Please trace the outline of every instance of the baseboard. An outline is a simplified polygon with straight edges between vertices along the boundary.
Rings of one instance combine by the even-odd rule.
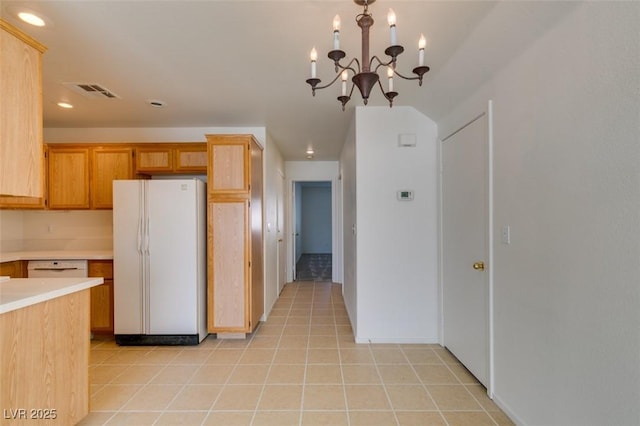
[[[365,344],[369,343],[374,344],[439,344],[437,337],[413,338],[382,337],[356,337],[355,340],[356,343],[361,343]]]
[[[517,416],[509,406],[494,392],[493,399],[494,403],[518,426],[526,426],[525,422]]]

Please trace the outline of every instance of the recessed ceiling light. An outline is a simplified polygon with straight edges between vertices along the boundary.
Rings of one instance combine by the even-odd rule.
[[[308,148],[306,152],[307,155],[313,155],[314,153],[314,152],[313,148]]]
[[[45,22],[43,19],[36,15],[32,13],[28,12],[20,12],[19,14],[18,12],[18,17],[25,22],[32,25],[36,26],[41,27],[45,26]]]
[[[152,106],[157,108],[161,108],[165,106],[166,106],[166,102],[159,100],[148,100],[147,103]]]
[[[69,103],[65,102],[61,102],[57,103],[57,105],[62,108],[68,109],[72,109],[73,107],[73,105]]]

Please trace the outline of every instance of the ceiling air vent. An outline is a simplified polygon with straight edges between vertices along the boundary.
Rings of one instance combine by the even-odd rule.
[[[87,97],[94,98],[107,98],[111,99],[115,98],[119,98],[119,96],[115,94],[110,90],[106,88],[102,85],[94,83],[64,83],[65,86]]]

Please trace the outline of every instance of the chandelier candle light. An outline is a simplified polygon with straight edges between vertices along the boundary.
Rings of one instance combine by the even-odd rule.
[[[350,100],[355,86],[357,86],[362,96],[364,104],[367,104],[371,90],[377,84],[391,107],[394,99],[398,94],[394,89],[393,79],[394,75],[406,80],[418,80],[419,85],[422,86],[423,76],[430,68],[424,65],[424,52],[426,45],[426,38],[422,34],[418,44],[418,66],[413,69],[414,77],[408,77],[401,74],[396,70],[397,57],[404,51],[404,47],[397,44],[396,25],[396,14],[390,9],[387,18],[390,31],[391,45],[385,49],[385,54],[391,58],[386,62],[381,61],[377,56],[369,57],[369,29],[374,23],[372,16],[368,11],[368,6],[376,0],[353,0],[357,5],[364,6],[363,13],[356,16],[356,23],[361,28],[362,48],[361,62],[356,58],[351,59],[347,65],[343,65],[339,62],[346,57],[346,53],[339,48],[340,44],[339,36],[341,23],[340,18],[337,14],[333,20],[333,49],[326,55],[334,62],[336,75],[328,85],[318,86],[321,81],[317,76],[317,70],[316,66],[318,54],[314,46],[310,54],[311,68],[311,77],[305,81],[311,86],[313,97],[317,90],[326,88],[334,84],[337,80],[341,78],[341,95],[337,99],[342,105],[343,112],[346,104]],[[380,67],[387,68],[388,92],[384,90],[377,72]],[[347,81],[350,73],[353,84],[347,96]]]

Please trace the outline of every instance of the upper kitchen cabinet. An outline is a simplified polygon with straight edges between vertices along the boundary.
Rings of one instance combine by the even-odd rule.
[[[44,192],[44,175],[42,155],[43,151],[42,92],[42,54],[46,51],[46,47],[0,18],[0,195],[7,196],[43,198]]]
[[[175,156],[176,161],[175,170],[178,173],[200,173],[207,174],[207,143],[191,143],[189,144],[184,144],[176,145],[175,150],[176,155]]]
[[[133,147],[128,145],[98,146],[90,144],[50,144],[48,148],[48,208],[53,209],[112,209],[112,184],[113,180],[133,178]]]
[[[173,149],[168,146],[164,146],[152,145],[154,146],[136,147],[135,151],[136,161],[136,173],[147,173],[151,174],[156,173],[171,173],[173,170]]]
[[[112,181],[117,180],[132,179],[133,175],[133,147],[96,147],[91,149],[91,190],[90,197],[92,209],[112,209],[113,205],[112,190],[113,186]]]
[[[53,145],[49,145],[48,152],[48,205],[50,209],[90,209],[89,163],[89,148],[85,147],[62,147]]]
[[[137,174],[206,174],[207,170],[207,147],[206,143],[160,143],[156,144],[146,144],[143,146],[138,145],[135,150],[136,162],[135,168]]]
[[[209,142],[208,195],[208,326],[210,333],[217,333],[219,337],[253,332],[264,312],[263,227],[263,194],[262,190],[263,156],[262,149],[252,135],[206,135]]]
[[[250,165],[251,143],[252,139],[244,135],[218,135],[209,137],[210,143],[208,152],[210,165],[208,182],[209,194],[213,196],[223,196],[227,195],[234,196],[241,194],[248,195],[250,188]]]

